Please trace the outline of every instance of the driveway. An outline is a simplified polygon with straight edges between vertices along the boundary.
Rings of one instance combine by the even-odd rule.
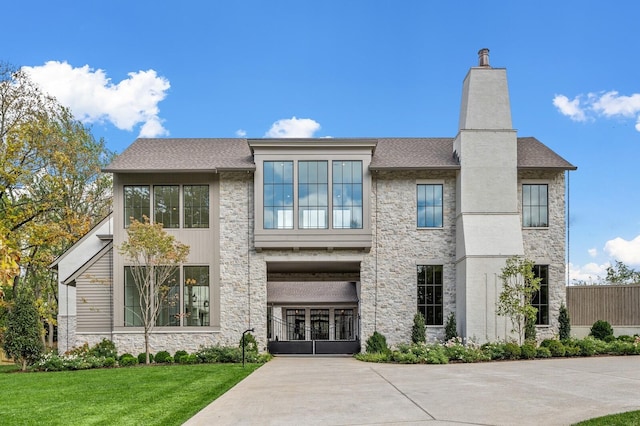
[[[377,364],[360,362],[350,357],[277,357],[263,366],[189,420],[186,425],[458,425],[567,425],[593,417],[640,409],[640,356],[629,356],[494,362],[473,364],[419,365]]]

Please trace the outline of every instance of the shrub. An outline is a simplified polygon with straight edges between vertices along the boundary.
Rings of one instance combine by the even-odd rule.
[[[505,359],[505,355],[504,344],[498,343],[486,343],[481,347],[484,354],[491,360],[500,360]]]
[[[559,336],[560,340],[566,340],[570,338],[570,332],[571,330],[569,313],[563,302],[560,307],[558,320],[559,324]]]
[[[565,356],[570,357],[579,356],[581,351],[579,346],[578,346],[574,344],[565,344]]]
[[[188,354],[186,351],[182,350],[177,350],[179,351],[176,351],[173,357],[175,362],[178,363],[180,358],[185,355],[189,355]]]
[[[536,354],[537,358],[550,358],[551,356],[551,354],[548,348],[546,347],[538,347],[536,351]]]
[[[257,341],[254,336],[250,333],[246,333],[244,336],[245,351],[256,352],[257,354],[258,350],[258,345]],[[242,336],[239,343],[239,346],[242,350]]]
[[[359,353],[355,355],[355,358],[361,361],[368,362],[376,362],[378,363],[385,362],[389,361],[389,357],[387,353]]]
[[[115,367],[116,363],[116,361],[114,357],[106,357],[104,360],[103,366],[107,368],[110,368]]]
[[[7,355],[15,360],[16,364],[20,365],[24,372],[28,366],[33,364],[39,360],[44,352],[44,347],[40,333],[42,329],[42,325],[39,318],[40,317],[33,297],[24,290],[17,295],[13,308],[8,311],[3,339],[3,348]]]
[[[138,364],[138,359],[132,355],[127,353],[126,353],[121,356],[119,360],[119,364],[121,367],[132,366]]]
[[[606,321],[602,320],[598,320],[592,325],[590,335],[597,339],[604,340],[606,336],[613,336],[613,330],[610,324]]]
[[[138,363],[141,364],[146,364],[146,352],[141,352],[137,357]],[[153,363],[154,361],[154,356],[151,352],[149,355],[149,363]]]
[[[116,358],[117,356],[117,350],[115,344],[110,340],[103,338],[101,341],[89,349],[88,353],[96,357],[101,357],[105,358],[109,357]]]
[[[443,347],[439,345],[435,346],[434,344],[429,350],[426,354],[424,359],[427,364],[448,364],[449,360],[446,355]]]
[[[536,317],[534,316],[532,317],[527,317],[525,321],[525,327],[524,334],[525,342],[529,341],[530,342],[535,342],[536,340],[537,333],[536,326],[535,321],[536,323]]]
[[[237,347],[217,346],[208,347],[199,349],[196,355],[200,362],[205,363],[237,363],[242,362],[242,353],[241,348]],[[257,362],[259,356],[257,352],[251,351],[245,353],[245,360],[249,362]]]
[[[455,314],[456,313],[452,312],[448,315],[445,327],[445,341],[448,341],[454,338],[458,337],[456,321]]]
[[[532,359],[536,357],[537,352],[535,344],[532,342],[527,342],[521,346],[521,357],[524,359]]]
[[[366,340],[366,353],[385,353],[389,352],[389,348],[387,344],[385,336],[380,333],[376,331]]]
[[[158,363],[168,363],[168,364],[173,362],[173,356],[172,358],[168,351],[159,351],[155,356],[155,362]]]
[[[617,340],[620,341],[629,343],[633,343],[635,342],[635,338],[631,336],[627,335],[621,335],[617,337]]]
[[[561,342],[557,340],[551,340],[548,345],[547,347],[553,357],[564,357],[566,353],[566,351],[565,347],[562,342]]]
[[[194,364],[198,363],[198,358],[196,354],[189,354],[185,355],[181,355],[178,361],[181,364]]]
[[[418,357],[414,354],[412,352],[408,352],[394,351],[392,354],[392,360],[399,363],[406,364],[414,364],[418,363]]]
[[[460,337],[456,337],[444,343],[444,351],[449,360],[462,360],[464,356],[465,351],[465,347],[462,343],[462,339]]]
[[[504,350],[505,358],[507,359],[516,360],[514,359],[519,359],[521,355],[521,350],[519,345],[515,343],[510,342],[504,344]]]
[[[465,350],[462,356],[461,361],[465,363],[472,363],[485,361],[489,361],[490,359],[483,351],[482,349],[475,347],[465,346]]]
[[[426,332],[425,319],[421,312],[419,312],[414,315],[412,330],[411,334],[412,342],[415,344],[420,343],[424,343],[426,340]]]
[[[615,341],[610,343],[609,347],[612,354],[619,355],[634,355],[636,348],[634,344],[630,342],[620,341]]]
[[[587,338],[575,341],[576,345],[580,350],[580,356],[593,356],[596,352],[595,340],[592,338],[587,337]]]

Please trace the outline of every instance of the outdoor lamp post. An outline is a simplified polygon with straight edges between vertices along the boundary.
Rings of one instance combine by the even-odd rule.
[[[244,331],[242,335],[242,364],[244,369],[245,363],[245,337],[246,333],[250,332],[254,332],[254,328],[252,328]]]

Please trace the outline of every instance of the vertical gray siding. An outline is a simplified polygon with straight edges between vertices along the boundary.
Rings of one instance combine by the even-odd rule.
[[[566,288],[567,294],[567,307],[572,325],[579,326],[591,326],[597,320],[606,320],[613,326],[640,326],[640,284],[636,285],[613,285],[591,286],[571,286]]]
[[[111,249],[100,258],[79,277],[76,279],[77,295],[77,332],[107,332],[111,331],[111,296],[112,284],[111,269],[113,249]]]

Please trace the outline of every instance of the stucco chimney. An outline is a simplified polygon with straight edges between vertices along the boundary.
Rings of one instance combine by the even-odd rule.
[[[479,66],[482,67],[490,67],[489,60],[489,49],[487,48],[483,48],[478,51],[479,62]]]

